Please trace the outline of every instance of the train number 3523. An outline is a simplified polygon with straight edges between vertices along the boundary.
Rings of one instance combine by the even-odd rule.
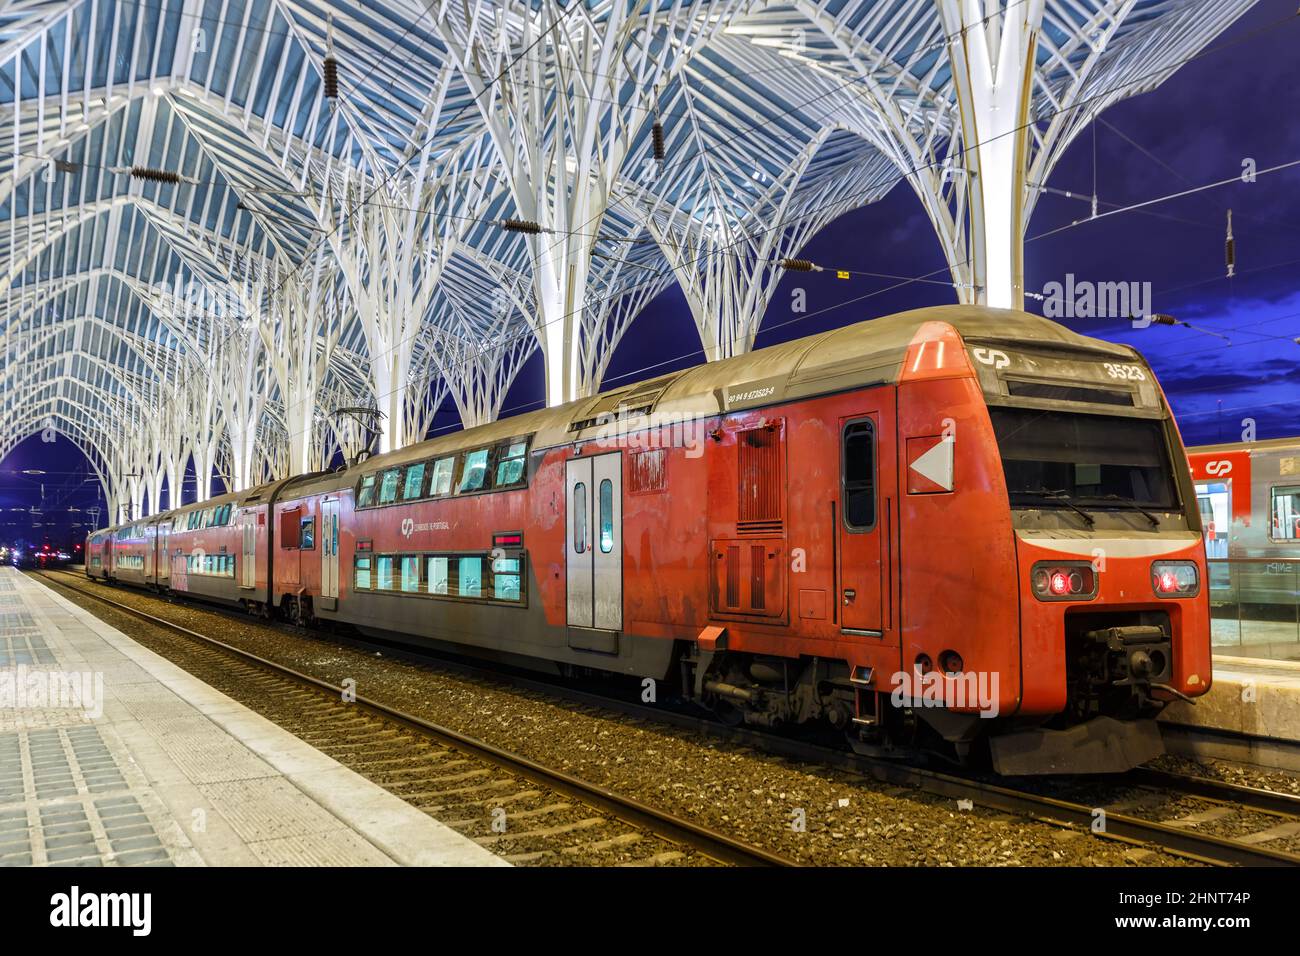
[[[1145,381],[1146,377],[1143,370],[1139,366],[1127,364],[1104,363],[1104,367],[1109,377],[1113,379],[1119,379],[1135,381]]]

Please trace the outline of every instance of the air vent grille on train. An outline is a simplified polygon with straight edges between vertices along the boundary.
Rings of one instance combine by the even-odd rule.
[[[737,432],[738,518],[738,531],[743,534],[778,534],[782,531],[780,432],[777,427],[764,426]]]

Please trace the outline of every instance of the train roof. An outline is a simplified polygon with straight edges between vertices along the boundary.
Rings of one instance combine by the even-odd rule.
[[[688,416],[709,416],[727,412],[725,393],[738,387],[773,385],[784,401],[860,386],[897,381],[906,351],[921,326],[928,321],[948,322],[967,342],[1013,343],[1019,348],[1038,346],[1055,350],[1100,352],[1131,360],[1136,353],[1131,347],[1084,336],[1050,320],[1026,312],[971,305],[948,305],[922,308],[862,322],[610,390],[552,408],[522,414],[373,456],[348,471],[352,477],[326,476],[319,484],[345,486],[355,479],[356,469],[368,472],[429,457],[492,444],[517,436],[534,435],[533,448],[547,448],[592,438],[595,428],[574,427],[624,409],[646,408],[666,420]],[[316,481],[302,492],[319,490]]]
[[[792,400],[860,386],[897,382],[908,347],[923,324],[936,320],[951,325],[967,343],[1012,344],[1018,349],[1031,348],[1108,354],[1131,361],[1137,354],[1132,347],[1083,336],[1051,320],[1027,312],[974,305],[947,305],[922,308],[872,319],[609,390],[559,406],[513,416],[376,455],[348,469],[285,479],[281,499],[338,490],[355,484],[358,475],[439,455],[491,445],[516,437],[533,436],[534,450],[595,439],[601,415],[612,416],[622,409],[645,409],[664,421],[717,415],[736,407],[727,403],[727,395],[737,390],[773,388],[774,400]],[[180,513],[229,500],[249,501],[278,484],[273,482],[256,489],[225,495],[175,510]]]
[[[1227,443],[1211,445],[1188,447],[1186,450],[1188,454],[1220,453],[1241,451],[1262,452],[1277,450],[1300,450],[1300,436],[1294,437],[1245,442]]]

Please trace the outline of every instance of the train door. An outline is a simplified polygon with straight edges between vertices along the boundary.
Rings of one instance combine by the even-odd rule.
[[[881,438],[878,413],[865,413],[840,419],[840,516],[838,532],[838,569],[841,630],[847,636],[877,638],[883,637],[885,625],[882,603],[882,573],[885,558],[886,516],[882,514],[881,473]]]
[[[569,626],[617,632],[622,629],[623,604],[621,452],[615,452],[592,457],[572,459],[566,463],[566,513],[567,618]],[[576,644],[571,637],[570,644],[588,649],[610,649]]]
[[[321,524],[319,535],[322,562],[321,577],[321,595],[324,608],[332,610],[337,606],[339,566],[338,550],[339,538],[339,501],[335,499],[323,499],[321,503]]]
[[[169,546],[170,532],[172,523],[170,519],[164,522],[160,522],[156,527],[156,533],[154,555],[157,583],[161,587],[167,587],[170,579],[170,567]]]
[[[240,587],[248,589],[256,588],[256,580],[257,514],[251,509],[241,512],[239,518],[239,525],[241,533],[241,551],[239,565]]]

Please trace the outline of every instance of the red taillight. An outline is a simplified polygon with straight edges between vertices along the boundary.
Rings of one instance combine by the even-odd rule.
[[[1152,587],[1158,597],[1191,597],[1199,593],[1199,572],[1195,563],[1186,561],[1162,561],[1153,563],[1151,571]]]
[[[1031,571],[1031,585],[1036,598],[1046,601],[1069,600],[1090,600],[1098,594],[1098,574],[1089,562],[1066,561],[1062,562],[1038,562]]]

